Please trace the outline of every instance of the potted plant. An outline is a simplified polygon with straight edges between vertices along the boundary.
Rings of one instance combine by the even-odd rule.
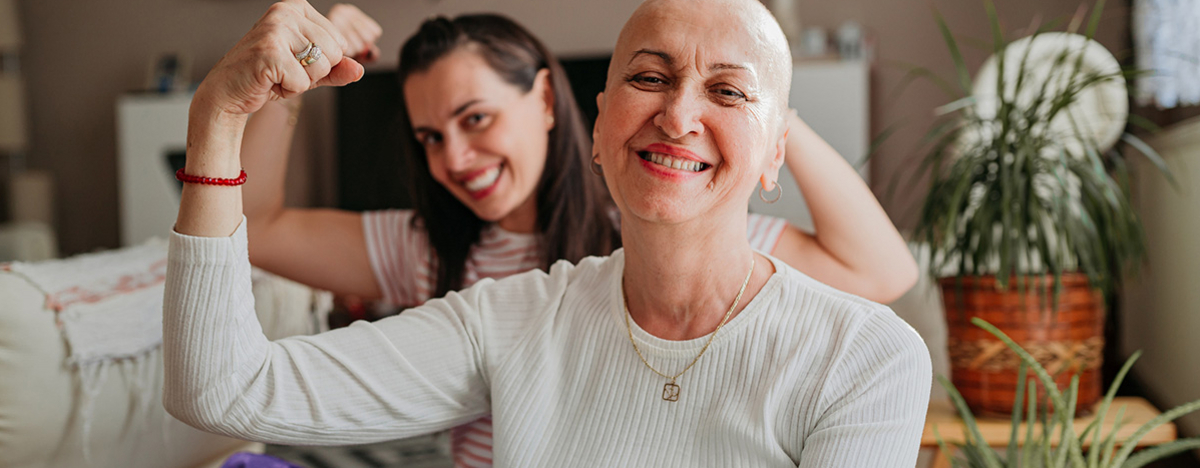
[[[1130,203],[1124,157],[1114,145],[1119,139],[1137,148],[1166,172],[1162,159],[1136,136],[1125,132],[1128,105],[1125,78],[1132,75],[1092,38],[1104,6],[1101,0],[1093,8],[1083,34],[1076,34],[1083,21],[1082,13],[1061,33],[1040,26],[1029,36],[1009,43],[1002,31],[992,1],[984,1],[992,30],[993,55],[972,81],[957,44],[941,15],[934,15],[955,64],[957,85],[940,82],[953,90],[954,101],[937,109],[938,118],[924,140],[930,143],[917,177],[929,174],[932,179],[913,236],[930,247],[930,276],[940,279],[947,318],[952,379],[974,412],[1006,416],[1013,406],[1021,359],[1001,342],[970,324],[978,316],[1002,329],[1033,356],[1065,387],[1073,378],[1079,377],[1078,406],[1086,412],[1100,399],[1105,295],[1112,293],[1122,276],[1138,264],[1145,250],[1140,222]],[[933,76],[921,68],[920,75]]]
[[[1123,379],[1141,353],[1134,353],[1124,364],[1096,410],[1100,416],[1077,435],[1073,423],[1078,402],[1079,375],[1074,376],[1066,392],[1060,392],[1054,378],[1036,359],[1000,330],[976,317],[972,323],[999,340],[1021,360],[1015,390],[1017,396],[1011,409],[1011,431],[1007,448],[1002,453],[987,445],[966,402],[954,386],[942,376],[938,377],[963,419],[963,443],[958,445],[963,457],[950,459],[952,467],[987,468],[1021,467],[1062,468],[1070,467],[1107,468],[1139,468],[1151,462],[1188,450],[1200,448],[1200,437],[1177,440],[1145,449],[1136,454],[1132,453],[1142,437],[1156,427],[1200,409],[1200,400],[1189,402],[1167,411],[1138,428],[1127,439],[1118,440],[1123,408],[1118,409],[1116,420],[1108,434],[1103,434],[1104,418]],[[1046,405],[1038,405],[1038,383],[1045,391]],[[937,441],[948,458],[951,453],[939,434]],[[1027,424],[1023,435],[1019,432],[1023,410]],[[1034,374],[1027,382],[1028,369]],[[1055,436],[1059,443],[1054,445]]]

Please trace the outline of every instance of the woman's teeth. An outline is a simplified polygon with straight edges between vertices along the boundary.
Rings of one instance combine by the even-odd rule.
[[[640,152],[639,155],[642,159],[656,164],[678,170],[693,172],[698,172],[707,168],[709,164],[680,158],[676,158],[660,153],[644,152]]]
[[[476,192],[490,187],[498,178],[500,174],[500,166],[496,166],[487,170],[471,179],[467,180],[463,184],[466,189],[471,192]]]

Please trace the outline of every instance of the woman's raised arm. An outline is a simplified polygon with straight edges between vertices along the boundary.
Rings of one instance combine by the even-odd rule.
[[[241,146],[241,162],[250,178],[243,188],[244,208],[251,245],[250,258],[255,266],[308,285],[342,294],[352,294],[367,298],[378,298],[381,294],[368,260],[361,215],[341,210],[290,208],[284,206],[285,178],[289,152],[301,106],[301,95],[286,99],[271,100],[248,118]],[[351,51],[356,51],[355,60],[364,63],[372,62],[379,54],[376,42],[382,33],[380,26],[357,7],[338,3],[329,10],[328,19],[347,41]]]
[[[417,312],[376,324],[361,323],[335,332],[268,342],[254,316],[245,230],[242,221],[242,191],[240,187],[186,184],[171,245],[163,303],[164,405],[171,414],[196,427],[241,438],[284,443],[356,443],[434,431],[479,416],[488,410],[487,390],[480,370],[478,318],[468,294],[435,303]],[[343,85],[361,78],[364,69],[355,61],[342,56],[347,44],[328,21],[302,0],[289,0],[275,4],[244,38],[214,67],[196,92],[189,115],[188,156],[185,173],[209,178],[234,178],[240,170],[239,152],[248,115],[260,109],[273,96],[290,97],[322,85]],[[304,67],[295,55],[312,43],[323,49],[323,56]]]
[[[303,0],[288,0],[271,6],[268,12],[218,63],[199,86],[189,109],[186,173],[193,176],[217,178],[236,178],[241,170],[240,147],[248,116],[274,97],[289,98],[321,85],[344,85],[359,79],[363,73],[362,66],[342,53],[347,42],[333,25]],[[175,228],[178,233],[204,237],[230,236],[242,220],[242,191],[240,187],[185,184],[182,191],[180,209]],[[310,43],[318,44],[323,53],[320,58],[305,67],[295,55]]]
[[[858,173],[826,142],[794,113],[789,118],[789,132],[786,143],[785,161],[802,192],[813,219],[814,233],[810,235],[789,224],[771,254],[794,267],[831,286],[880,303],[888,303],[898,298],[914,285],[918,277],[918,268],[904,240]]]

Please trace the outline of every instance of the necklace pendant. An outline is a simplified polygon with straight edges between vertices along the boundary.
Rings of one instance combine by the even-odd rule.
[[[673,402],[678,401],[680,393],[680,387],[673,382],[669,382],[664,384],[662,396],[663,400]]]

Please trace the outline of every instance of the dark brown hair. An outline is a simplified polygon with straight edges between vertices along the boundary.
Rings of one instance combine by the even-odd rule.
[[[589,255],[608,255],[620,244],[619,233],[611,216],[611,201],[599,178],[589,173],[591,141],[563,68],[546,47],[525,29],[510,19],[495,14],[473,14],[450,19],[440,16],[426,20],[401,49],[398,76],[402,87],[410,75],[426,71],[439,59],[462,47],[471,46],[503,80],[525,92],[530,92],[539,70],[548,69],[554,96],[553,114],[556,123],[548,136],[547,159],[535,193],[540,264],[544,270],[560,258],[575,262]],[[462,288],[466,261],[486,224],[431,176],[424,149],[413,136],[406,103],[401,102],[401,131],[410,132],[404,140],[408,155],[408,178],[416,213],[413,222],[427,232],[437,273],[434,298]]]

